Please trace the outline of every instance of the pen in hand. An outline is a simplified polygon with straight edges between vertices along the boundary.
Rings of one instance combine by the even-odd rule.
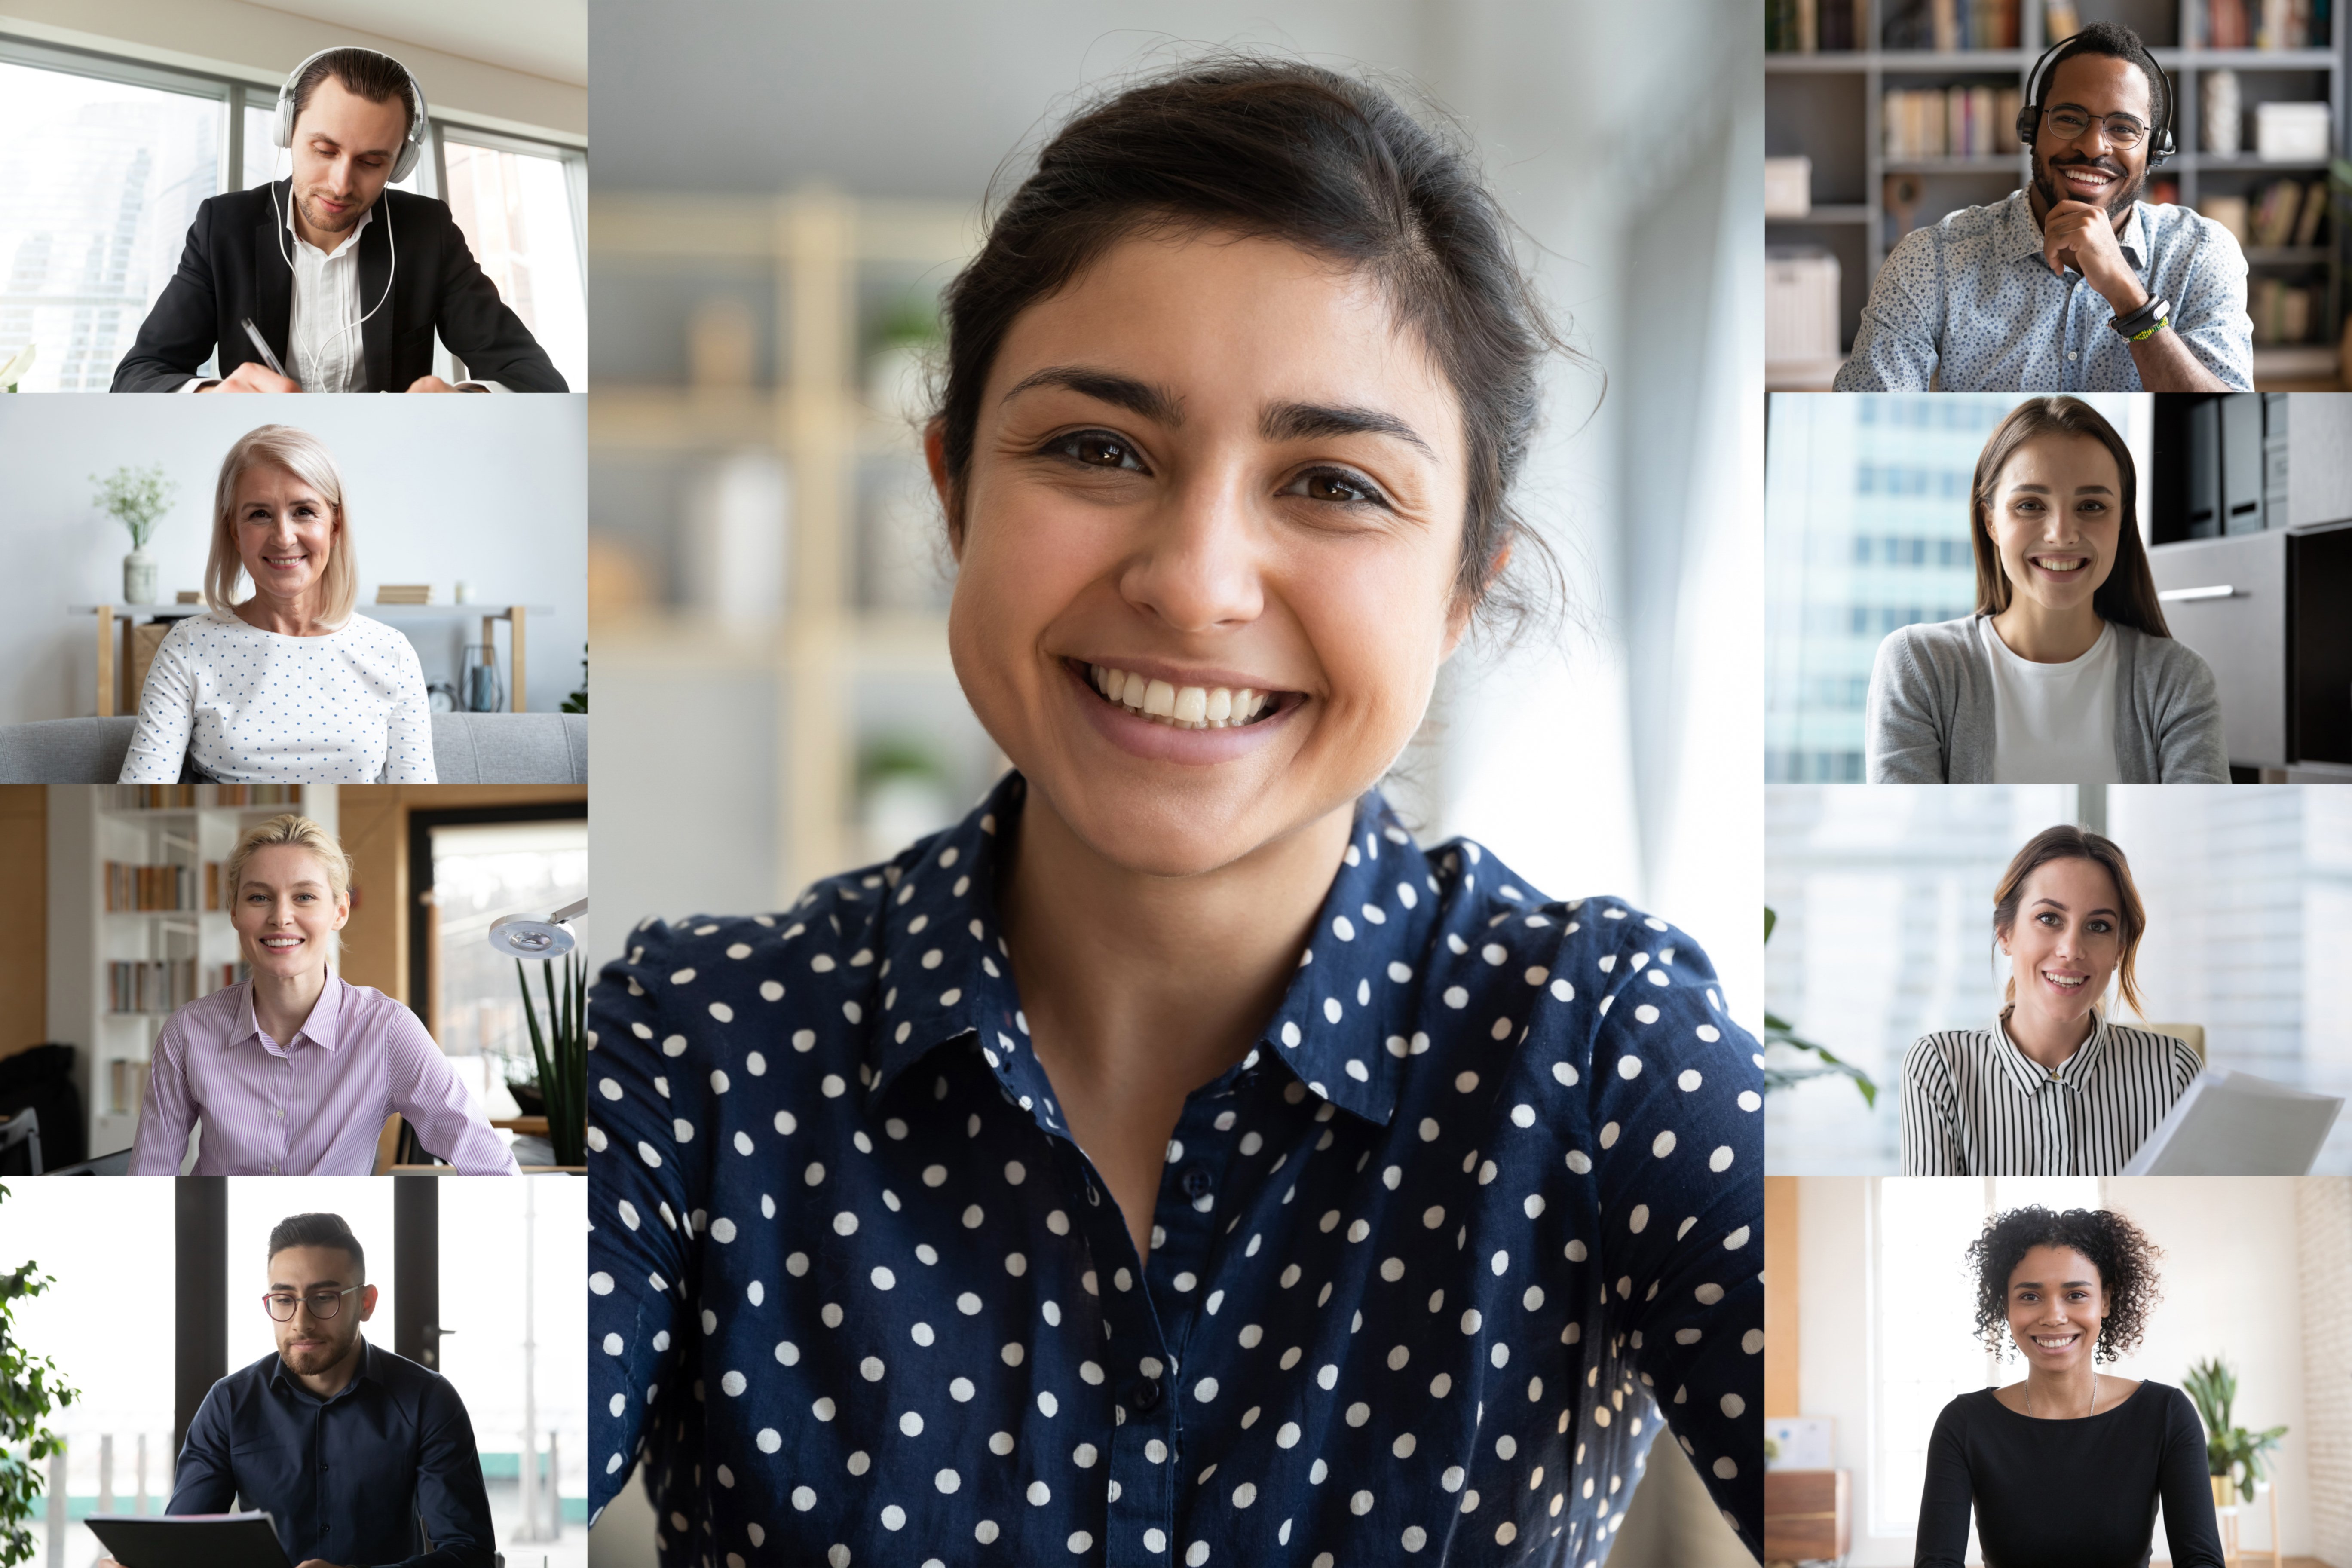
[[[268,367],[275,374],[291,379],[252,320],[248,317],[241,319],[241,324]]]

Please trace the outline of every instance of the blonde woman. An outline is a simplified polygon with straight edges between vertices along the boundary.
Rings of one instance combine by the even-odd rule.
[[[215,490],[215,516],[205,580],[206,613],[180,621],[162,640],[145,680],[136,728],[119,778],[121,783],[178,783],[186,768],[200,778],[226,783],[436,783],[426,690],[415,648],[398,631],[353,611],[358,584],[343,485],[332,456],[317,437],[289,426],[266,424],[240,437],[224,459]],[[236,591],[247,578],[253,592],[240,602]]]
[[[286,813],[247,828],[226,862],[223,879],[248,978],[175,1010],[157,1038],[130,1166],[131,1174],[177,1174],[194,1123],[204,1122],[194,1174],[368,1174],[386,1117],[403,1114],[426,1149],[465,1174],[518,1173],[516,1164],[415,1014],[394,997],[342,980],[330,968],[351,910],[349,861],[332,835],[308,817]]]
[[[2180,1039],[2112,1024],[2101,1006],[2111,984],[2136,1015],[2141,1011],[2133,964],[2147,920],[2122,850],[2104,837],[2067,824],[2039,833],[2015,855],[1995,890],[1994,934],[2011,968],[2003,1009],[1990,1029],[1941,1031],[1916,1041],[1904,1059],[1901,1107],[1902,1169],[1905,1175],[2114,1174],[2121,1170],[2199,1073],[2199,1058]]]

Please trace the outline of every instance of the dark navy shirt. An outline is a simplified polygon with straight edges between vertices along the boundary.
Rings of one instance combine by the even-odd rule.
[[[322,1401],[302,1385],[275,1352],[215,1383],[194,1417],[179,1457],[167,1513],[218,1513],[240,1506],[269,1512],[290,1563],[316,1558],[337,1563],[408,1568],[488,1568],[495,1557],[490,1515],[471,1425],[457,1392],[440,1374],[362,1340],[360,1368],[338,1394]],[[419,1515],[434,1550],[420,1553],[415,1531]]]
[[[1016,773],[961,824],[875,868],[818,882],[785,915],[644,923],[590,997],[592,1518],[644,1461],[665,1563],[1589,1563],[1605,1554],[1664,1417],[1752,1551],[1761,1542],[1761,1062],[1691,939],[1614,899],[1549,903],[1466,840],[1425,854],[1369,794],[1289,991],[1244,1059],[1189,1096],[1168,1151],[1144,1259],[1091,1160],[1073,1142],[1032,1046],[996,921],[998,831],[1022,806]]]

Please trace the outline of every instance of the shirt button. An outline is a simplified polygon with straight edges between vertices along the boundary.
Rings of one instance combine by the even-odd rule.
[[[1196,1200],[1205,1195],[1211,1188],[1212,1179],[1208,1172],[1198,1164],[1186,1169],[1181,1179],[1181,1187],[1187,1196]]]
[[[2079,357],[2076,352],[2070,351],[2067,355],[2068,362],[2075,362]]]
[[[1157,1379],[1145,1379],[1139,1383],[1134,1391],[1134,1404],[1139,1412],[1147,1414],[1157,1407],[1162,1396],[1162,1385]]]

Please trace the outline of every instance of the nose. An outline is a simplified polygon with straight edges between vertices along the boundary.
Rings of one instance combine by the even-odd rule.
[[[1255,619],[1264,609],[1263,553],[1266,542],[1244,476],[1207,470],[1177,484],[1143,525],[1148,531],[1118,576],[1121,595],[1177,632],[1198,633],[1234,627]]]

